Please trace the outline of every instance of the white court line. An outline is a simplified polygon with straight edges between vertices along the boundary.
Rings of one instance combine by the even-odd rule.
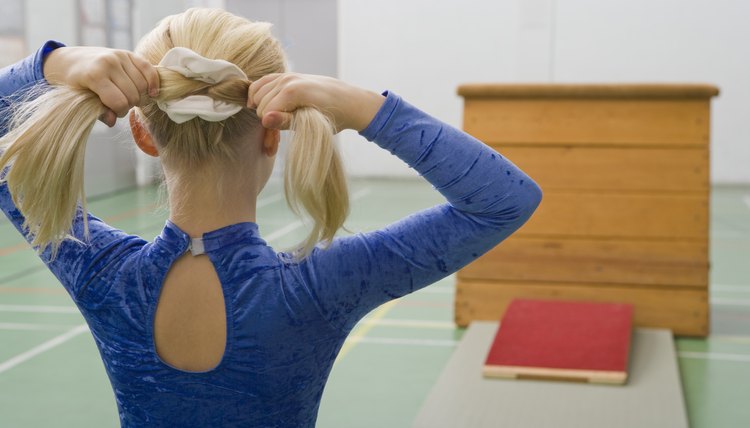
[[[360,343],[378,344],[382,345],[411,346],[446,347],[452,347],[457,345],[460,341],[454,340],[412,339],[407,338],[369,337],[362,337],[354,339],[347,339],[347,341],[354,341]],[[750,354],[741,354],[681,351],[677,353],[680,358],[693,359],[700,359],[716,361],[745,362],[750,362]]]
[[[441,321],[432,321],[405,319],[380,319],[370,320],[366,318],[359,322],[360,324],[377,325],[399,327],[429,328],[453,330],[457,328],[454,323]],[[19,331],[23,330],[52,331],[65,330],[71,326],[48,324],[10,323],[0,323],[0,330],[15,330]]]
[[[712,334],[705,339],[708,341],[719,341],[732,342],[746,344],[750,344],[750,336],[736,335],[718,335]]]
[[[0,304],[0,312],[11,312],[34,313],[73,313],[78,314],[79,312],[75,306],[48,306],[26,305],[4,305]]]
[[[0,363],[0,373],[7,371],[21,364],[38,355],[62,344],[84,332],[88,331],[88,326],[84,324],[76,327],[37,346],[2,363]]]
[[[17,330],[48,331],[52,331],[65,330],[71,326],[60,325],[46,324],[39,324],[17,323],[0,323],[0,330]]]
[[[24,353],[10,359],[0,365],[0,374],[34,357],[63,343],[88,330],[87,325],[80,325]],[[449,339],[445,340],[402,338],[376,337],[355,337],[347,339],[348,342],[395,346],[451,347],[457,346],[459,341]],[[744,354],[681,351],[677,353],[679,358],[737,362],[750,362],[750,355]],[[411,320],[383,319],[369,322],[365,319],[361,322],[381,325],[418,326],[437,326],[454,328],[453,323]],[[48,325],[0,324],[0,329],[7,326],[11,329],[50,330],[56,327]]]
[[[276,202],[280,200],[284,197],[283,193],[278,193],[267,197],[263,198],[258,201],[256,207],[257,208],[263,207],[272,203]]]
[[[294,231],[295,230],[303,226],[305,224],[301,220],[297,220],[275,231],[264,237],[264,239],[268,242],[272,241]]]
[[[360,322],[363,324],[403,327],[431,328],[448,329],[452,330],[457,328],[453,322],[407,319],[394,319],[392,318],[388,319],[384,318],[372,320],[365,318]]]
[[[743,198],[743,200],[746,206],[750,209],[750,195],[745,195]]]
[[[352,201],[360,199],[367,195],[371,193],[371,188],[367,187],[369,188],[364,188],[352,194],[350,198]]]
[[[455,287],[440,287],[428,286],[417,291],[414,293],[435,294],[455,294]]]
[[[727,292],[733,292],[750,293],[750,285],[722,285],[716,284],[718,285],[711,285],[709,288],[710,291]]]
[[[677,353],[680,358],[695,359],[700,359],[721,361],[742,362],[750,362],[750,355],[736,354],[721,353],[705,352],[699,352],[681,351]]]
[[[709,299],[711,305],[728,306],[750,306],[750,299],[744,299],[722,298],[713,297]]]
[[[382,337],[359,337],[357,338],[347,339],[347,341],[352,341],[357,343],[378,344],[386,345],[417,346],[442,347],[453,347],[457,345],[459,341],[452,340],[415,339],[391,338]]]

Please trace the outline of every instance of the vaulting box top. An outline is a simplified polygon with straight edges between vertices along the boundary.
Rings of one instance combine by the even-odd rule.
[[[509,84],[487,83],[473,83],[458,86],[458,95],[468,98],[525,98],[569,98],[580,99],[590,98],[597,99],[707,99],[719,95],[719,88],[709,84],[687,83],[674,84],[654,83],[622,84]]]

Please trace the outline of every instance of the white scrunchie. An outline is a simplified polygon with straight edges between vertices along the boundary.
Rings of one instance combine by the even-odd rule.
[[[161,60],[159,65],[179,73],[187,77],[209,83],[214,84],[230,78],[236,78],[247,79],[247,75],[236,65],[224,60],[215,60],[206,58],[189,49],[182,47],[176,47],[169,50]],[[207,121],[215,122],[224,120],[242,110],[242,106],[221,101],[202,95],[192,95],[182,99],[167,101],[157,101],[158,107],[168,115],[171,120],[179,124],[186,122],[198,116]]]

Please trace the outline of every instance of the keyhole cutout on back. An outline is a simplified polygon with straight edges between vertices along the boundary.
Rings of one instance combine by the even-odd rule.
[[[225,351],[227,331],[225,302],[221,284],[213,265],[207,255],[194,256],[187,252],[173,264],[164,281],[157,306],[154,322],[154,342],[157,354],[166,363],[180,370],[195,372],[209,371],[220,363]]]

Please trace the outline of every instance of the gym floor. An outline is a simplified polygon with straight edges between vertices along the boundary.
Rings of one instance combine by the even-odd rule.
[[[69,297],[3,216],[0,220],[0,427],[119,427],[112,391],[93,341]],[[452,324],[454,280],[451,276],[427,288],[376,309],[356,327],[339,356],[325,391],[318,419],[318,427],[409,427],[463,333]],[[677,339],[676,344],[689,418],[693,428],[750,426],[750,223],[750,188],[715,187],[712,194],[711,253],[711,292],[712,334],[706,339]],[[427,184],[418,180],[388,181],[352,181],[353,209],[347,225],[351,231],[373,230],[417,210],[441,202],[440,196]],[[148,239],[160,234],[167,212],[159,208],[156,188],[141,188],[96,198],[90,201],[89,210],[116,227]],[[258,218],[262,235],[277,249],[287,248],[304,237],[305,229],[286,208],[279,183],[271,183],[260,199]]]

